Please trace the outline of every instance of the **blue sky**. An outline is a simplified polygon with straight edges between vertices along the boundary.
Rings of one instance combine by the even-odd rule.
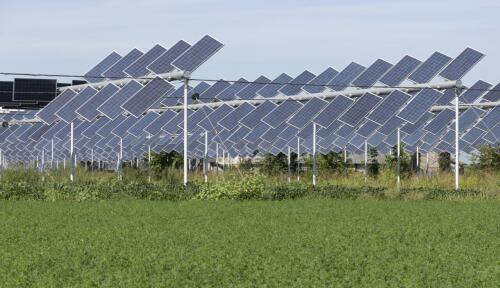
[[[467,85],[479,79],[495,84],[500,82],[498,67],[500,63],[500,1],[477,0],[473,1],[432,1],[428,0],[400,1],[382,0],[366,1],[212,1],[188,0],[179,1],[139,0],[134,1],[114,0],[64,1],[2,0],[0,4],[0,71],[69,74],[83,74],[112,51],[125,54],[134,47],[145,52],[157,43],[168,47],[180,39],[193,43],[205,34],[210,34],[226,45],[221,51],[195,73],[195,77],[235,79],[241,77],[251,80],[262,74],[272,79],[283,71],[294,76],[306,69],[316,74],[330,66],[341,71],[351,60],[367,66],[378,58],[394,63],[407,54],[424,61],[435,50],[454,57],[466,47],[474,48],[487,55],[464,80]]]

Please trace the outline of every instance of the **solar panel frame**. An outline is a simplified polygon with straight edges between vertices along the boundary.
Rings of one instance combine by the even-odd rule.
[[[401,84],[422,62],[408,55],[406,55],[397,63],[384,75],[378,81],[389,86],[397,86]]]
[[[329,67],[318,75],[308,83],[308,85],[303,86],[302,89],[308,93],[320,93],[326,90],[328,86],[319,86],[322,85],[328,85],[328,83],[332,81],[339,73],[338,71],[330,67]]]
[[[354,100],[342,95],[339,95],[334,98],[314,119],[313,121],[319,125],[325,128],[329,126],[345,112],[354,102]]]
[[[287,83],[293,80],[293,78],[287,74],[285,73],[280,74],[280,75],[257,91],[257,94],[262,97],[265,98],[275,97],[280,89],[286,85],[283,83]]]
[[[273,110],[277,107],[277,105],[270,101],[265,101],[256,106],[254,110],[249,113],[239,121],[240,124],[245,126],[251,128],[255,127],[260,121],[256,121],[256,119],[261,119],[267,115]]]
[[[339,120],[353,127],[357,126],[366,116],[383,98],[370,93],[366,93],[358,98],[350,108],[344,113],[342,115]]]
[[[299,129],[304,128],[315,116],[322,111],[324,107],[330,103],[326,101],[318,98],[312,98],[305,103],[294,115],[287,120],[289,124]]]
[[[145,133],[144,129],[154,121],[160,117],[160,114],[159,114],[155,112],[148,112],[130,127],[127,131],[130,134],[136,137],[139,137]]]
[[[76,110],[84,104],[88,100],[92,98],[98,91],[91,86],[87,86],[75,96],[71,98],[71,100],[64,104],[60,109],[55,112],[55,115],[60,119],[68,123],[69,123],[78,117]]]
[[[156,77],[148,83],[138,92],[127,101],[120,106],[124,110],[135,116],[135,117],[139,117],[150,108],[151,108],[155,101],[162,97],[173,90],[174,86],[164,80],[160,78]]]
[[[295,113],[298,109],[302,107],[302,104],[296,101],[290,101],[288,100],[281,103],[273,110],[267,115],[263,118],[261,120],[266,123],[273,128],[277,128],[279,126],[288,118]]]
[[[144,53],[139,50],[135,48],[132,50],[115,63],[105,71],[101,74],[104,76],[108,78],[115,79],[124,78],[128,76],[124,71],[124,70],[138,59],[143,56]]]
[[[185,53],[191,46],[190,44],[182,40],[180,40],[161,55],[154,61],[149,65],[147,67],[148,70],[156,74],[161,74],[171,72],[176,68],[172,64],[173,61]]]
[[[486,90],[490,89],[492,85],[484,81],[480,80],[479,80],[468,89],[466,90],[459,96],[459,100],[464,103],[472,103],[476,101],[478,99],[484,94],[485,94]]]
[[[112,66],[121,59],[122,59],[122,56],[115,52],[113,52],[110,54],[98,63],[98,64],[85,74],[83,78],[87,81],[91,83],[100,82],[104,80],[102,74],[104,72]]]
[[[446,55],[436,51],[425,61],[412,73],[409,75],[408,79],[416,83],[424,83],[428,82],[434,78],[434,77],[453,59]]]
[[[229,130],[233,129],[238,125],[238,121],[243,118],[249,113],[255,109],[256,108],[252,105],[247,103],[243,103],[237,107],[230,113],[220,120],[218,122],[219,125]]]
[[[157,44],[155,46],[145,53],[138,59],[123,70],[125,73],[133,77],[140,77],[145,76],[152,72],[146,68],[151,64],[163,54],[168,50],[161,45]]]
[[[115,118],[124,112],[119,105],[126,102],[131,98],[139,91],[145,86],[134,80],[133,80],[129,82],[118,91],[111,96],[103,103],[98,107],[97,106],[96,110],[101,113],[105,116],[111,119]]]
[[[377,82],[377,80],[381,78],[393,65],[381,59],[377,59],[374,63],[364,70],[356,79],[352,81],[352,85],[359,87],[370,87]]]
[[[298,94],[303,90],[301,88],[307,83],[316,77],[316,75],[306,70],[305,70],[286,85],[279,89],[279,92],[287,96],[290,96]]]
[[[223,47],[223,44],[218,41],[209,35],[206,35],[196,43],[175,60],[172,63],[172,65],[182,71],[188,71],[193,72],[201,65],[211,57]]]
[[[101,113],[97,110],[100,105],[104,103],[116,93],[120,90],[116,85],[112,84],[108,84],[103,88],[92,96],[78,108],[74,111],[80,116],[88,121],[93,121]]]
[[[443,94],[433,89],[427,88],[422,90],[413,97],[408,103],[397,115],[400,118],[408,122],[413,123],[417,122],[422,116],[426,112],[427,112],[440,97]]]
[[[252,99],[256,96],[258,91],[272,81],[264,76],[259,76],[258,78],[253,81],[243,89],[239,91],[236,95],[237,96],[241,99],[247,100]]]
[[[240,91],[246,87],[249,83],[246,79],[242,78],[240,78],[225,89],[219,93],[215,96],[216,99],[225,101],[229,100],[233,100],[236,99],[236,93]]]
[[[362,73],[365,69],[365,67],[357,63],[353,62],[351,62],[348,66],[343,69],[339,74],[328,83],[328,87],[333,90],[336,91],[342,91],[350,85],[352,81]]]
[[[471,48],[467,48],[461,53],[443,69],[439,75],[444,78],[450,80],[459,80],[477,64],[485,55]]]
[[[36,117],[41,120],[45,123],[49,125],[55,122],[59,118],[55,114],[58,110],[73,98],[78,93],[70,89],[67,89],[56,97],[55,99],[50,102],[36,114]]]

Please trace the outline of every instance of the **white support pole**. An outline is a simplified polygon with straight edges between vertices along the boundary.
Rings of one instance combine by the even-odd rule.
[[[117,159],[117,163],[118,179],[121,181],[123,179],[122,168],[123,150],[123,140],[120,136],[120,142],[119,151]]]
[[[288,146],[288,152],[287,156],[288,156],[287,160],[288,168],[288,183],[292,182],[291,181],[291,148],[292,147]]]
[[[400,185],[400,167],[401,161],[400,156],[401,152],[400,137],[400,128],[397,128],[397,188],[399,191]]]
[[[365,149],[364,158],[365,162],[364,177],[365,182],[367,182],[368,170],[368,145],[366,140],[365,142]]]
[[[70,181],[73,182],[74,180],[74,139],[74,125],[72,121],[70,124]]]
[[[204,181],[205,183],[208,182],[208,131],[205,131],[204,140],[205,140],[204,155],[204,160],[203,164],[204,172]]]
[[[188,127],[187,123],[188,117],[188,82],[189,82],[187,78],[185,78],[184,81],[184,90],[183,121],[183,176],[183,182],[184,186],[187,186],[188,180],[188,145],[188,130],[187,132]]]
[[[344,173],[346,177],[348,171],[347,162],[347,146],[344,146]]]
[[[459,141],[460,137],[459,126],[459,98],[461,87],[461,82],[459,79],[456,83],[455,94],[455,146],[455,190],[459,191],[459,172],[460,166],[459,162],[460,152]]]
[[[417,180],[420,172],[420,162],[419,147],[417,144],[416,151],[416,170]]]
[[[51,142],[51,169],[55,168],[53,167],[54,155],[54,140],[52,137]]]
[[[316,160],[317,162],[316,147],[316,123],[313,123],[313,173],[312,178],[313,186],[316,186],[316,181],[317,165]]]
[[[297,165],[296,163],[297,171],[297,181],[300,181],[300,138],[297,138]]]
[[[426,155],[426,162],[425,173],[428,178],[429,174],[429,152],[427,152]]]
[[[216,173],[218,176],[219,166],[219,146],[217,142],[216,145],[216,162],[215,160],[216,164]]]

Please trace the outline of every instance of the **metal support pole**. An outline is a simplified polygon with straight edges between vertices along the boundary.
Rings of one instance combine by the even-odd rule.
[[[427,152],[426,155],[426,164],[425,173],[428,178],[429,174],[429,152]]]
[[[74,180],[74,139],[74,124],[72,121],[70,124],[70,181],[73,182]]]
[[[187,123],[188,117],[188,83],[189,81],[186,77],[184,80],[184,94],[183,121],[183,142],[184,140],[183,147],[183,182],[184,186],[187,186],[188,180],[188,150],[187,152],[188,146],[188,130],[187,132],[188,127]]]
[[[316,186],[316,181],[317,165],[316,160],[317,162],[316,147],[316,123],[313,123],[313,173],[312,178],[313,186]]]
[[[365,161],[364,178],[365,182],[367,182],[368,170],[368,148],[367,141],[365,141],[365,151],[364,155]]]
[[[399,191],[400,185],[400,166],[401,162],[400,155],[401,154],[400,147],[401,149],[400,140],[400,128],[397,128],[397,188]]]
[[[54,155],[54,141],[52,137],[51,142],[51,169],[55,168],[53,167]]]
[[[296,163],[297,171],[297,181],[300,181],[300,138],[297,138],[297,165]]]
[[[455,99],[455,188],[458,192],[459,188],[459,172],[460,166],[459,162],[460,152],[459,141],[460,137],[459,126],[459,96],[461,92],[461,82],[459,79],[456,83],[455,94],[456,98]]]
[[[287,157],[288,156],[287,160],[288,168],[288,183],[292,182],[291,181],[291,148],[292,147],[288,146],[288,153]]]
[[[416,170],[417,180],[419,175],[420,169],[420,161],[419,157],[420,159],[419,151],[419,147],[417,144],[416,151]]]
[[[219,146],[217,142],[216,145],[216,162],[215,160],[216,164],[216,173],[218,176],[219,165],[218,167],[219,163]]]
[[[344,174],[346,177],[348,169],[347,164],[347,152],[346,148],[348,147],[344,146]]]
[[[203,164],[204,172],[204,181],[205,183],[208,182],[208,131],[205,131],[204,140],[205,140],[204,155],[204,160]]]
[[[120,144],[117,162],[118,180],[119,178],[120,182],[123,178],[122,169],[123,149],[123,140],[120,136]]]

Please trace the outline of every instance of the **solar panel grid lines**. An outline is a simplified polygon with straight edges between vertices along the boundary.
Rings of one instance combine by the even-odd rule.
[[[230,83],[226,81],[221,79],[216,82],[207,89],[204,92],[200,93],[200,101],[203,102],[208,102],[216,98],[216,96],[231,85]]]
[[[101,105],[114,95],[120,89],[113,84],[108,84],[103,88],[92,96],[83,104],[78,108],[76,109],[76,113],[88,121],[93,121],[99,114],[98,108]]]
[[[98,134],[94,133],[101,127],[111,121],[111,119],[105,117],[101,117],[96,120],[92,122],[92,123],[88,128],[83,131],[82,132],[82,136],[83,136],[90,139],[96,135]]]
[[[497,125],[500,121],[500,106],[496,106],[488,111],[485,115],[479,122],[476,126],[479,127],[484,130],[491,128]]]
[[[183,113],[179,111],[176,116],[171,119],[161,127],[161,130],[170,134],[177,134],[182,132],[181,129],[181,125],[183,122]],[[188,118],[193,112],[193,110],[188,110]]]
[[[410,100],[410,102],[396,115],[399,117],[408,122],[413,123],[417,122],[424,113],[428,111],[437,100],[441,97],[441,93],[433,89],[426,88],[422,90]]]
[[[374,110],[366,117],[369,119],[380,125],[382,125],[400,109],[411,97],[410,95],[400,91],[396,90],[383,98],[383,99],[378,106],[374,108]]]
[[[479,80],[468,89],[463,92],[459,97],[459,101],[463,102],[464,103],[472,103],[481,97],[481,95],[485,94],[486,90],[490,89],[492,85],[488,83],[481,80]]]
[[[334,79],[339,73],[338,71],[330,67],[329,67],[318,75],[307,84],[313,84],[311,85],[306,85],[301,88],[308,93],[320,93],[326,90],[327,86],[318,86],[321,85],[326,85]]]
[[[244,139],[245,140],[251,143],[254,143],[261,139],[261,136],[269,130],[271,129],[271,127],[265,123],[260,121],[252,128],[252,129],[250,133],[245,136]]]
[[[135,124],[135,122],[137,122],[139,118],[137,118],[133,116],[128,116],[117,126],[113,129],[112,129],[111,133],[119,137],[123,137],[126,135],[128,128]]]
[[[277,107],[277,105],[270,101],[265,101],[256,106],[255,109],[242,118],[239,122],[240,124],[245,126],[249,128],[252,128],[257,125],[260,121],[256,121],[256,119],[261,119],[271,112],[271,111]]]
[[[367,142],[370,145],[376,147],[382,143],[386,136],[386,135],[383,134],[379,132],[375,132],[370,136],[368,137]]]
[[[182,85],[178,87],[171,93],[170,93],[164,98],[159,103],[168,107],[171,106],[177,106],[178,104],[183,102],[184,92],[184,85]],[[188,95],[193,88],[194,87],[192,87],[188,85]]]
[[[452,59],[448,56],[438,52],[434,52],[431,56],[416,69],[408,78],[410,80],[417,83],[424,83],[428,82],[434,78]]]
[[[188,104],[192,104],[194,101],[193,96],[197,93],[200,97],[200,102],[204,102],[204,99],[201,98],[202,97],[201,95],[210,88],[211,88],[211,85],[205,82],[200,82],[193,88],[189,90],[188,91]],[[183,103],[184,96],[184,92],[182,92],[182,96],[180,98],[178,102],[181,103]],[[211,102],[212,99],[209,100],[205,102]]]
[[[453,110],[449,109],[445,109],[441,111],[432,119],[432,120],[423,127],[424,130],[434,134],[436,134],[445,129],[448,124],[453,120],[455,116],[455,112]]]
[[[361,125],[357,131],[358,134],[364,137],[368,137],[369,136],[377,130],[380,126],[380,125],[373,121],[369,120],[366,121],[366,122]]]
[[[190,44],[182,40],[180,40],[157,58],[152,63],[147,66],[147,69],[156,74],[161,74],[170,72],[176,68],[172,64],[172,62],[188,50],[191,46]]]
[[[111,131],[125,120],[127,117],[123,115],[119,115],[119,116],[100,127],[99,127],[95,133],[105,138],[110,136],[111,135]]]
[[[397,86],[401,84],[422,62],[410,56],[405,55],[402,59],[391,68],[387,73],[382,76],[379,81],[384,84],[390,86]]]
[[[172,62],[172,65],[182,71],[188,71],[192,72],[212,56],[223,47],[223,44],[218,41],[209,35],[205,35],[204,37],[197,42],[180,56]]]
[[[210,131],[211,131],[219,127],[218,123],[222,118],[231,113],[234,109],[234,108],[225,104],[220,106],[213,110],[210,114],[206,115],[206,121],[201,122],[196,124],[205,130]]]
[[[339,119],[341,121],[353,127],[357,126],[364,118],[382,99],[381,97],[374,95],[370,93],[367,93],[357,99],[354,103]]]
[[[279,133],[277,137],[283,139],[281,140],[286,140],[286,142],[290,141],[293,137],[294,138],[296,134],[298,138],[299,137],[297,133],[301,130],[296,127],[295,127],[288,125]]]
[[[420,129],[427,123],[429,119],[435,116],[435,114],[431,112],[427,112],[423,114],[423,115],[417,122],[413,123],[408,123],[404,124],[401,128],[401,131],[406,133],[409,134],[413,133],[415,130]]]
[[[58,119],[55,113],[59,109],[73,98],[77,93],[71,89],[67,89],[56,97],[37,113],[36,117],[44,122],[49,125],[53,123]]]
[[[156,77],[148,83],[125,103],[121,105],[121,108],[133,115],[137,117],[141,116],[145,112],[160,98],[171,91],[174,86],[164,80],[160,78]]]
[[[194,130],[200,127],[196,124],[203,121],[206,121],[206,116],[211,113],[214,109],[204,106],[193,112],[194,113],[189,114],[188,121],[188,131]]]
[[[351,139],[348,140],[349,144],[350,144],[359,149],[359,148],[363,147],[366,140],[366,137],[363,136],[359,134],[355,133],[351,138]]]
[[[473,128],[469,129],[466,133],[465,132],[461,138],[464,142],[465,141],[470,144],[474,143],[474,142],[486,132],[476,127],[471,127]]]
[[[351,82],[359,75],[365,70],[365,67],[357,63],[353,62],[351,62],[351,63],[333,78],[328,84],[329,88],[336,91],[341,91],[348,87]]]
[[[220,100],[232,100],[236,99],[236,93],[240,91],[248,85],[249,85],[249,83],[246,79],[242,78],[238,79],[238,81],[233,83],[225,89],[219,93],[214,97]]]
[[[232,142],[237,143],[247,135],[251,132],[251,129],[247,127],[243,126],[239,126],[229,137],[228,140]]]
[[[238,125],[238,121],[243,118],[255,108],[253,105],[247,103],[243,103],[237,107],[230,113],[220,120],[219,119],[218,124],[227,129],[230,130],[237,126]]]
[[[459,132],[461,132],[462,133],[472,125],[483,115],[484,111],[484,110],[478,108],[472,107],[462,112],[459,116]]]
[[[40,128],[35,131],[30,135],[29,136],[30,139],[35,141],[39,140],[42,136],[44,134],[49,130],[51,126],[44,124],[45,125],[41,125]]]
[[[101,105],[95,109],[107,117],[111,119],[115,118],[119,115],[123,113],[123,111],[120,107],[121,104],[126,102],[140,90],[145,86],[136,81],[132,80],[115,93],[107,98]]]
[[[155,46],[145,53],[138,59],[123,70],[125,73],[133,77],[140,77],[148,75],[151,72],[146,68],[150,65],[164,53],[168,50],[161,45],[157,44]]]
[[[256,96],[258,91],[272,81],[264,76],[260,76],[253,81],[252,82],[254,83],[251,83],[241,90],[236,94],[240,99],[247,100],[252,99]]]
[[[450,80],[459,80],[483,58],[485,55],[471,48],[466,48],[463,52],[458,55],[439,75],[444,78]]]
[[[330,102],[317,98],[312,98],[305,103],[303,107],[300,108],[293,116],[289,118],[287,122],[297,128],[301,129],[307,125],[311,120]]]
[[[317,76],[307,70],[305,71],[304,71],[292,80],[291,79],[290,83],[280,88],[279,92],[287,96],[291,96],[300,93],[301,89],[304,85],[299,85],[302,84],[307,83],[316,77]]]
[[[93,97],[97,92],[97,90],[89,86],[85,88],[75,96],[73,97],[58,110],[54,113],[58,118],[68,123],[69,123],[79,116],[76,112],[76,110],[87,101]]]
[[[106,57],[94,67],[84,75],[84,79],[89,82],[92,83],[99,82],[103,81],[102,77],[102,73],[104,72],[116,63],[123,57],[116,52],[112,52],[111,54]]]
[[[135,123],[127,130],[128,133],[136,137],[138,137],[145,133],[144,129],[154,121],[161,115],[155,112],[148,112]]]
[[[491,91],[489,91],[484,95],[483,95],[481,103],[482,102],[495,102],[500,101],[500,83],[498,84],[492,88],[491,87]]]
[[[329,126],[345,112],[354,102],[354,100],[343,95],[339,95],[334,98],[315,118],[313,121],[319,125],[325,128]]]
[[[288,125],[287,123],[283,122],[278,127],[270,129],[261,136],[262,139],[270,143],[272,143],[274,140],[282,130],[284,130]]]
[[[42,134],[41,137],[42,138],[46,140],[51,140],[54,134],[58,132],[63,126],[67,124],[63,121],[55,122],[55,123],[49,126],[51,127],[45,131],[46,132]]]
[[[261,120],[274,128],[278,127],[282,123],[289,117],[295,113],[303,105],[296,101],[285,101],[281,103],[277,107]]]
[[[257,91],[257,94],[265,98],[275,97],[278,93],[278,89],[279,90],[286,85],[282,83],[287,83],[293,80],[293,78],[287,74],[286,73],[282,73],[268,84],[263,86],[262,88]]]
[[[133,63],[143,55],[144,53],[139,50],[135,48],[132,50],[115,63],[105,71],[101,75],[110,78],[123,78],[128,76],[124,71],[127,67]]]
[[[400,127],[406,123],[404,120],[396,116],[392,116],[383,126],[382,125],[378,131],[379,132],[387,136],[399,127]]]
[[[441,91],[442,95],[435,103],[435,105],[450,105],[451,101],[455,101],[454,100],[456,96],[455,93],[455,89],[446,89],[443,91]]]
[[[378,59],[371,65],[354,80],[353,79],[352,85],[360,87],[367,87],[371,86],[377,82],[377,80],[381,78],[393,65],[381,59]]]
[[[343,124],[335,133],[335,134],[343,138],[348,138],[353,132],[354,134],[354,129],[353,127],[346,124]]]

